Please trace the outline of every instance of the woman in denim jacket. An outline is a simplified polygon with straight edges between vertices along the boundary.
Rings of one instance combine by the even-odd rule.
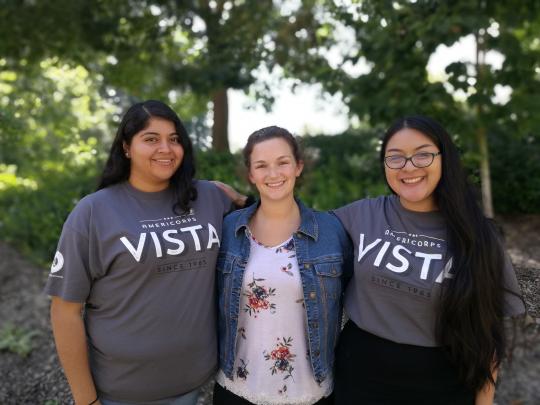
[[[286,130],[275,126],[258,130],[251,135],[244,150],[244,160],[249,172],[249,179],[259,191],[260,203],[235,212],[225,218],[221,245],[217,266],[219,317],[219,356],[220,366],[214,393],[214,404],[332,404],[334,349],[341,325],[343,278],[351,250],[349,239],[339,221],[331,214],[313,211],[294,198],[294,184],[304,167],[295,138]]]

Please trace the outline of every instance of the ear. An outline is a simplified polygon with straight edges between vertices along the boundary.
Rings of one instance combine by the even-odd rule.
[[[125,157],[129,159],[130,159],[131,155],[130,157],[129,149],[130,149],[128,144],[124,141],[123,140],[122,146],[123,144],[123,149]]]
[[[301,160],[297,162],[296,173],[296,177],[299,177],[301,174],[303,170],[304,166],[304,162]]]
[[[255,183],[251,174],[251,168],[249,168],[248,171],[247,176],[250,183],[254,185]]]

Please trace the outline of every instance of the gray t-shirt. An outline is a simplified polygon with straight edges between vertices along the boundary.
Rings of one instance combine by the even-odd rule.
[[[354,275],[345,292],[345,310],[358,327],[383,338],[399,343],[430,347],[437,346],[434,334],[436,307],[439,298],[441,284],[445,277],[452,277],[452,258],[447,249],[445,221],[439,212],[415,212],[404,209],[396,195],[357,201],[334,211],[352,239],[354,247]],[[525,312],[521,299],[511,294],[505,294],[505,311],[508,316]],[[511,263],[508,259],[505,268],[505,283],[510,290],[518,293],[519,289]]]
[[[84,318],[87,336],[91,369],[96,386],[103,399],[149,404],[164,398],[180,395],[201,385],[215,372],[217,364],[216,313],[214,278],[224,213],[230,210],[231,202],[213,183],[197,180],[198,199],[191,204],[191,211],[183,215],[175,214],[172,209],[174,197],[171,189],[153,193],[136,190],[127,182],[108,187],[83,198],[68,217],[63,229],[45,292],[69,301],[86,303]]]

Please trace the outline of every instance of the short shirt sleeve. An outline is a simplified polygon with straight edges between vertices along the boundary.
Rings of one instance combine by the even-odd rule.
[[[353,218],[359,209],[359,200],[349,204],[331,211],[330,212],[338,218],[345,229],[350,236],[354,232],[353,225]]]
[[[336,233],[340,236],[342,247],[344,263],[343,270],[344,279],[348,282],[352,276],[354,272],[353,246],[351,238],[344,225],[343,215],[345,215],[343,208],[339,208],[341,209],[329,211],[329,213],[332,217],[337,219],[336,229]],[[340,211],[340,216],[338,216],[336,211]]]
[[[520,292],[520,290],[515,271],[509,256],[505,252],[504,262],[505,260],[504,271],[504,283],[505,287],[504,300],[504,315],[509,317],[519,315],[525,313],[526,310]]]
[[[46,284],[44,290],[46,294],[60,297],[65,300],[75,302],[85,302],[90,294],[92,282],[92,278],[90,274],[90,244],[87,234],[85,235],[84,229],[75,229],[76,225],[81,222],[84,209],[77,210],[77,208],[72,212],[64,225]]]

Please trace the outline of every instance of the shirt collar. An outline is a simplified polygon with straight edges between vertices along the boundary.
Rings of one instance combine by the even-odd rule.
[[[313,211],[305,206],[300,200],[295,197],[295,200],[300,208],[301,221],[298,232],[310,237],[316,241],[318,238],[318,224],[315,218]],[[250,219],[254,214],[256,210],[260,205],[260,201],[257,202],[242,210],[235,224],[235,234],[237,237],[239,233],[247,228]]]

